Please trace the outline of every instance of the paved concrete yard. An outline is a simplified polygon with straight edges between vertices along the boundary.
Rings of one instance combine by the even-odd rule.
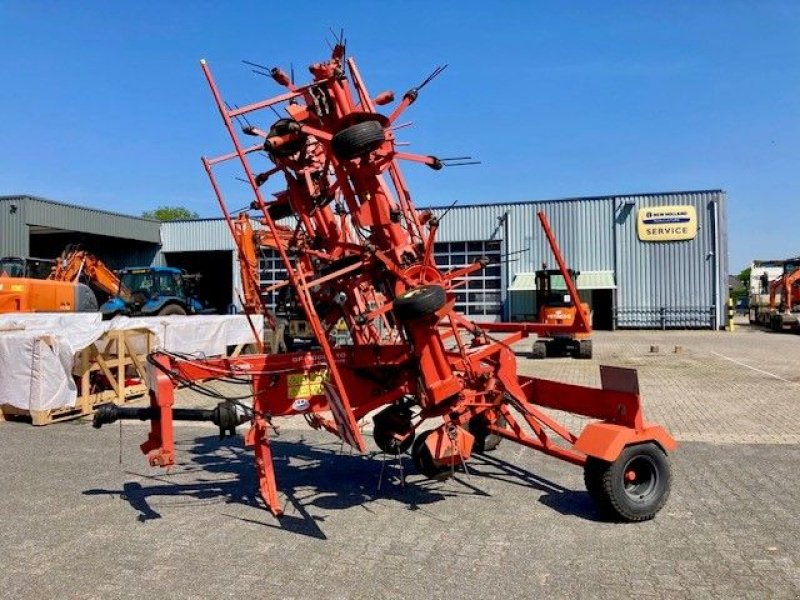
[[[561,359],[539,362],[522,359],[522,371],[573,382],[598,384],[597,363],[638,367],[647,416],[668,426],[683,443],[673,458],[674,486],[667,507],[652,522],[628,525],[600,522],[584,489],[580,469],[504,442],[498,451],[471,463],[472,475],[441,483],[428,482],[410,471],[405,488],[398,484],[398,465],[387,462],[380,490],[381,456],[339,455],[339,444],[321,433],[285,428],[274,444],[280,489],[288,514],[279,522],[257,500],[251,458],[238,438],[220,443],[209,427],[182,426],[178,430],[180,466],[167,475],[147,467],[137,448],[146,431],[141,424],[125,424],[122,430],[122,464],[119,456],[120,430],[115,425],[96,432],[84,421],[38,428],[16,423],[0,423],[0,458],[4,469],[0,499],[0,593],[7,598],[198,598],[249,597],[304,598],[796,598],[800,596],[800,337],[742,329],[734,334],[702,332],[602,332],[596,336],[596,359],[590,362]],[[648,353],[652,344],[659,345],[660,354]]]

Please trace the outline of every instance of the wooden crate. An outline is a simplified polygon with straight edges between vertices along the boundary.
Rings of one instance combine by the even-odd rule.
[[[74,406],[48,410],[25,410],[5,404],[0,405],[0,420],[11,419],[30,419],[33,425],[39,426],[77,418],[92,414],[97,406],[109,403],[122,404],[131,399],[147,394],[146,356],[153,348],[153,333],[145,329],[109,331],[95,343],[77,353],[74,361],[73,372],[78,388],[78,396]],[[134,375],[138,382],[131,385],[126,384],[126,374]]]

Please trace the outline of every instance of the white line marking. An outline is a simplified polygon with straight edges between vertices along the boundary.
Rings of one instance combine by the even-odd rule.
[[[800,385],[798,382],[788,380],[780,376],[775,374],[752,366],[745,363],[732,358],[721,354],[711,350],[711,353],[719,357],[739,365],[760,373],[790,384],[795,385]]]

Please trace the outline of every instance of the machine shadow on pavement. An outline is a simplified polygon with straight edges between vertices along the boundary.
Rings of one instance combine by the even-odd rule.
[[[531,488],[545,492],[539,501],[563,514],[570,514],[585,519],[596,520],[592,503],[586,493],[568,489],[503,460],[496,455],[475,455],[469,465],[469,475],[458,470],[452,480],[441,482],[418,478],[407,455],[399,459],[376,452],[366,455],[352,454],[337,443],[310,444],[302,438],[289,441],[276,437],[271,440],[276,473],[284,499],[285,514],[277,520],[270,515],[258,493],[258,480],[253,468],[253,454],[244,446],[242,437],[220,439],[216,436],[206,436],[175,443],[190,459],[168,474],[153,474],[125,471],[126,475],[152,482],[144,485],[139,481],[126,481],[120,489],[90,489],[83,492],[87,496],[101,495],[118,496],[138,512],[137,520],[144,522],[163,517],[149,500],[159,497],[170,498],[169,508],[196,506],[208,503],[235,504],[257,508],[258,512],[251,518],[235,514],[224,514],[230,518],[284,530],[319,539],[327,539],[318,524],[326,519],[325,512],[361,507],[370,513],[369,503],[393,500],[409,510],[420,510],[426,505],[457,496],[492,496],[479,485],[482,480],[490,479]]]

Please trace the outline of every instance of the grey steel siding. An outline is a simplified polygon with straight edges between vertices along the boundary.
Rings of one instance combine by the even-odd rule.
[[[122,238],[153,243],[160,243],[160,223],[139,218],[81,207],[66,205],[38,198],[28,197],[26,204],[26,222],[30,225],[35,225],[54,228]]]
[[[211,219],[207,220],[166,222],[162,224],[162,252],[167,253],[172,252],[234,250],[235,246],[229,229],[225,221],[221,219]]]
[[[707,327],[724,324],[724,305],[727,300],[727,252],[726,199],[722,191],[694,192],[613,196],[506,204],[454,207],[443,219],[437,237],[441,241],[458,241],[502,239],[507,261],[504,265],[504,282],[506,289],[516,273],[537,270],[543,262],[553,267],[555,263],[536,215],[539,210],[546,214],[568,265],[578,270],[610,270],[615,272],[617,288],[616,302],[618,327]],[[698,215],[699,233],[694,240],[673,242],[641,242],[636,231],[637,210],[642,207],[681,204],[695,205]],[[714,206],[718,209],[719,236],[714,229]],[[440,217],[446,209],[436,208],[433,213]],[[504,288],[502,297],[505,303],[507,293]],[[500,219],[507,214],[507,223]]]
[[[0,199],[0,257],[7,256],[16,256],[27,257],[29,253],[29,230],[25,216],[25,197],[6,197]]]
[[[613,217],[613,205],[610,198],[579,198],[565,200],[455,207],[442,220],[437,237],[438,241],[502,240],[504,257],[502,265],[502,301],[505,308],[505,318],[508,318],[508,288],[516,273],[536,270],[544,263],[555,267],[555,260],[537,216],[539,210],[545,213],[568,265],[579,270],[614,270]],[[433,209],[434,215],[441,216],[447,209]]]
[[[717,288],[725,270],[724,265],[719,264],[719,279],[717,279],[717,259],[728,252],[721,247],[717,252],[714,219],[715,206],[724,203],[724,194],[717,192],[699,192],[695,193],[615,197],[617,253],[617,327],[710,327],[717,324]],[[639,240],[636,228],[637,211],[643,208],[665,205],[685,205],[694,206],[697,212],[698,232],[694,240],[662,242],[643,242]],[[720,218],[721,228],[725,222]]]
[[[718,325],[724,324],[724,304],[727,298],[727,218],[725,193],[719,191],[632,195],[455,207],[442,219],[436,240],[445,242],[501,240],[505,260],[502,264],[502,301],[507,303],[507,289],[516,273],[536,270],[544,262],[554,267],[555,262],[537,218],[537,211],[544,211],[569,266],[582,271],[605,270],[615,271],[617,288],[616,295],[617,327],[653,328],[664,326],[710,327],[716,316]],[[694,240],[674,242],[641,242],[636,230],[637,210],[642,207],[677,204],[695,205],[698,215],[698,235]],[[162,228],[162,252],[234,250],[233,240],[225,222],[221,219],[163,223]],[[714,211],[718,209],[718,231],[714,230]],[[441,218],[446,209],[434,208],[433,213]]]

